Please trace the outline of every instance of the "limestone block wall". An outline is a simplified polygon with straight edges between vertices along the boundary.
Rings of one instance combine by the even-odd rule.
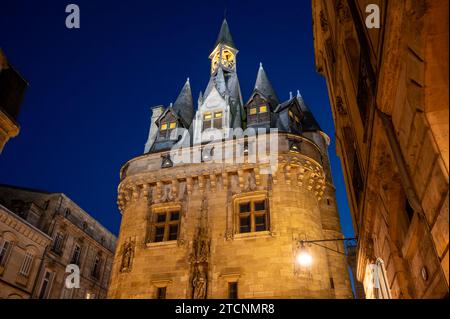
[[[228,163],[177,164],[161,170],[162,154],[151,154],[137,158],[126,164],[122,170],[122,181],[119,187],[119,205],[123,215],[119,239],[112,270],[112,277],[108,298],[155,298],[158,287],[166,287],[166,298],[192,298],[194,290],[192,282],[193,274],[198,256],[195,249],[200,238],[206,238],[205,251],[201,264],[205,265],[207,281],[206,298],[228,298],[228,282],[238,282],[238,298],[352,298],[345,257],[329,255],[326,249],[313,245],[307,247],[313,257],[313,265],[308,268],[302,268],[296,264],[297,245],[300,239],[307,240],[342,237],[339,224],[323,229],[321,202],[326,187],[324,170],[320,162],[315,160],[321,158],[319,148],[309,140],[302,138],[302,152],[289,152],[288,135],[280,135],[277,171],[270,175],[260,173],[266,163],[244,163],[239,165]],[[236,201],[249,197],[266,198],[269,219],[267,231],[247,233],[238,233],[236,218]],[[152,218],[152,211],[165,206],[178,207],[181,217],[178,240],[152,243],[148,236]],[[334,205],[329,224],[340,222]],[[128,247],[132,247],[132,259],[129,253]],[[303,151],[308,152],[312,156],[304,156]],[[334,289],[331,283],[330,277],[334,278]],[[124,259],[127,265],[124,269]]]

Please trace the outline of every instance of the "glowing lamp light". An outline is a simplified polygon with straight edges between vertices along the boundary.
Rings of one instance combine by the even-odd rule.
[[[306,267],[311,265],[313,260],[311,254],[308,253],[305,248],[303,243],[301,243],[301,246],[299,252],[297,256],[297,261],[299,265],[304,266]]]

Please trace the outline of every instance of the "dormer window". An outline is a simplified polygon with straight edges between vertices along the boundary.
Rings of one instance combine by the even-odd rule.
[[[298,116],[291,110],[289,110],[289,116],[291,123],[296,124],[298,126],[300,126],[300,120],[299,116]]]
[[[172,121],[168,119],[163,119],[160,124],[160,127],[158,135],[158,141],[162,141],[170,139],[171,134],[173,130],[177,128],[177,123],[176,121]]]
[[[223,125],[222,123],[223,121],[223,114],[222,110],[217,112],[210,112],[204,113],[203,118],[203,131],[212,128],[218,129],[222,129]]]
[[[269,119],[268,108],[266,104],[262,104],[262,105],[253,106],[249,107],[249,120],[248,118],[249,125],[261,123],[269,121]]]

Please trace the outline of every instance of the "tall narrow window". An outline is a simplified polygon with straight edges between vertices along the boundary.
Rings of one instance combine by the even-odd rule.
[[[0,242],[0,266],[4,266],[5,264],[10,250],[11,244],[9,241],[3,240],[4,241]]]
[[[179,210],[165,210],[159,211],[154,213],[155,222],[153,228],[153,236],[152,241],[157,242],[177,240],[178,238],[180,218],[180,214]]]
[[[42,281],[38,296],[39,299],[43,299],[48,298],[51,287],[53,277],[53,273],[49,271],[45,271]]]
[[[63,244],[64,238],[63,234],[59,233],[57,233],[54,239],[53,243],[52,250],[57,253],[61,253],[62,251]]]
[[[222,129],[222,121],[223,113],[221,112],[214,112],[214,128],[217,129]]]
[[[203,114],[203,131],[212,127],[212,113],[208,112]]]
[[[258,199],[244,200],[239,201],[238,205],[237,220],[237,231],[240,233],[256,232],[268,230],[268,225],[267,202],[265,198]]]
[[[27,252],[22,262],[21,268],[20,269],[19,274],[25,277],[28,277],[31,269],[32,269],[32,265],[34,260],[34,255],[28,252]]]
[[[228,285],[228,298],[231,299],[238,299],[238,283],[236,282],[229,282]]]
[[[70,263],[73,264],[79,265],[79,261],[81,253],[81,247],[79,245],[75,245],[75,247],[72,254],[71,261]]]
[[[166,297],[167,287],[158,287],[156,293],[156,299],[166,299]]]
[[[92,277],[99,279],[100,275],[101,262],[101,258],[99,254],[97,254],[94,260],[91,272]]]

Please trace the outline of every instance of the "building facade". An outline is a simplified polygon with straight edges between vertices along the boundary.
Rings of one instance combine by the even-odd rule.
[[[231,36],[228,24],[224,21],[210,58],[211,62],[211,76],[205,92],[200,94],[195,112],[189,79],[185,84],[175,102],[166,107],[158,106],[153,108],[148,138],[143,155],[130,160],[121,169],[121,180],[118,190],[118,203],[122,216],[121,228],[113,268],[108,298],[353,298],[343,243],[331,242],[326,245],[333,250],[317,246],[306,246],[313,257],[312,267],[300,266],[296,261],[300,240],[332,238],[342,238],[339,218],[327,150],[329,138],[320,128],[300,94],[281,104],[261,64],[259,68],[254,89],[247,102],[243,102],[236,69],[237,48]]]
[[[448,176],[449,168],[448,139],[449,124],[448,81],[448,0],[398,0],[394,1],[372,0],[312,0],[316,70],[326,78],[336,132],[337,152],[341,159],[355,231],[359,238],[357,258],[357,279],[364,284],[366,298],[448,298],[449,246]]]
[[[8,140],[18,135],[20,130],[19,124],[17,123],[17,119],[25,91],[28,85],[27,83],[7,60],[5,55],[0,47],[0,154]]]
[[[51,244],[51,237],[44,233],[40,230],[2,205],[0,205],[0,299],[26,299],[31,298],[39,273],[39,267],[42,262],[47,246]]]
[[[100,224],[65,195],[61,193],[51,193],[35,190],[15,187],[7,185],[0,185],[0,196],[2,217],[0,221],[0,298],[14,297],[48,299],[84,299],[105,298],[107,293],[115,247],[116,238]],[[65,272],[68,264],[78,265],[80,272],[79,288],[68,288],[65,284],[67,278],[72,271]]]

